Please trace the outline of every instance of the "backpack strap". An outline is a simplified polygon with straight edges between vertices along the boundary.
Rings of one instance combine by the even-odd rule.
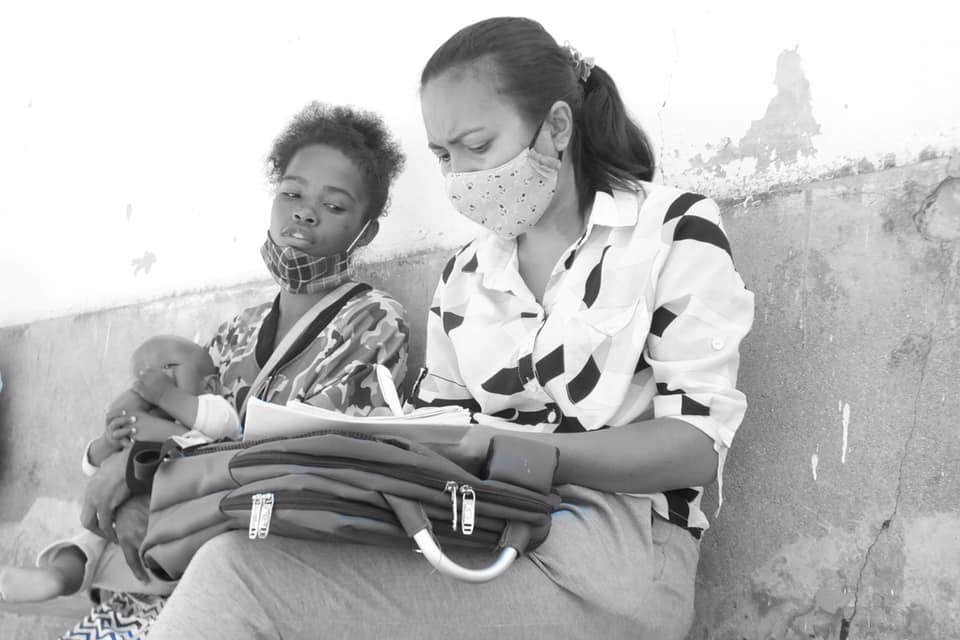
[[[361,293],[371,290],[371,286],[367,284],[344,283],[327,294],[299,319],[275,348],[255,379],[244,399],[239,415],[242,424],[245,418],[247,403],[251,397],[258,397],[265,389],[273,375],[299,355],[305,348],[309,346],[340,312],[349,300]]]

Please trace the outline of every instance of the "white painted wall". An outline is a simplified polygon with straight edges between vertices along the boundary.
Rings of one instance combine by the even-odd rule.
[[[417,100],[417,75],[432,51],[457,28],[492,14],[522,14],[537,18],[561,41],[568,39],[612,73],[634,113],[663,151],[664,179],[725,196],[822,173],[849,160],[895,153],[899,164],[911,161],[927,146],[944,153],[960,144],[960,95],[956,81],[960,42],[956,35],[960,3],[924,0],[909,3],[745,2],[733,8],[709,1],[628,3],[598,0],[582,3],[486,0],[481,3],[262,2],[141,2],[0,0],[0,326],[266,277],[257,250],[266,230],[269,196],[262,164],[273,138],[304,102],[314,99],[355,104],[381,112],[408,152],[408,167],[397,187],[382,234],[365,253],[367,259],[466,240],[472,231],[446,204],[433,157],[426,149]],[[738,140],[776,94],[773,79],[778,54],[797,45],[813,95],[813,111],[823,131],[814,141],[819,153],[796,166],[753,176],[749,159],[730,167],[731,178],[706,177],[690,171],[689,158],[725,137]],[[136,272],[134,260],[153,254],[151,269]]]

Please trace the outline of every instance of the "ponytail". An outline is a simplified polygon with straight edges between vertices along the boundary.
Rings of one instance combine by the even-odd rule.
[[[628,114],[613,79],[605,70],[594,65],[584,86],[583,102],[575,121],[574,133],[571,143],[574,148],[574,170],[579,192],[580,206],[582,212],[591,203],[594,191],[611,192],[614,188],[624,190],[636,190],[638,180],[649,181],[653,178],[655,166],[654,152],[647,136]]]
[[[579,60],[573,58],[569,49],[559,46],[538,22],[524,18],[490,18],[463,28],[441,45],[426,64],[421,75],[421,89],[431,79],[451,68],[470,66],[483,59],[494,65],[498,92],[511,100],[522,116],[532,123],[542,120],[552,105],[559,100],[567,101],[574,115],[574,130],[570,145],[580,211],[586,212],[596,191],[610,192],[614,189],[636,190],[638,181],[652,180],[655,166],[653,152],[648,138],[627,112],[613,80],[602,68],[594,65],[585,82],[578,73]]]

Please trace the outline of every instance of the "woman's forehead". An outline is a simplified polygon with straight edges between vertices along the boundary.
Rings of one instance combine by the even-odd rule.
[[[365,197],[364,180],[360,169],[355,162],[340,150],[332,146],[318,143],[304,146],[293,155],[284,173],[284,180],[298,180],[316,187],[328,187],[335,190],[347,191],[353,199],[360,200]]]
[[[431,143],[442,145],[454,141],[465,133],[480,128],[499,129],[520,119],[519,114],[515,108],[498,90],[492,69],[473,65],[445,71],[426,83],[421,92],[421,104],[426,131]]]

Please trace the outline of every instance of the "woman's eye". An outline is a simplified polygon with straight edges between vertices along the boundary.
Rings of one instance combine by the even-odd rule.
[[[468,150],[473,153],[482,153],[486,151],[489,147],[489,143],[484,143],[477,146],[468,147]]]
[[[299,198],[299,194],[294,192],[281,192],[281,195],[286,198],[291,199],[295,199]]]
[[[162,366],[162,370],[171,370],[177,367],[179,363],[167,363]]]
[[[325,203],[324,206],[330,210],[336,213],[344,212],[345,208],[333,203]]]

